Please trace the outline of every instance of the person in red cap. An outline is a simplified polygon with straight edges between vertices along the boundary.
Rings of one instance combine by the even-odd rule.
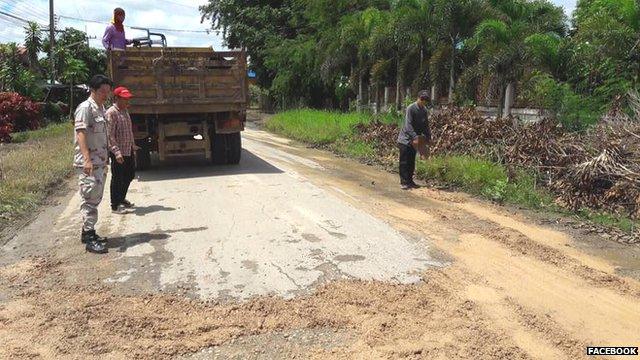
[[[113,213],[123,213],[123,208],[131,208],[135,205],[125,199],[130,185],[135,176],[135,151],[139,149],[135,144],[131,119],[128,111],[130,99],[133,95],[126,87],[117,87],[114,91],[115,102],[106,112],[107,120],[109,124],[109,147],[112,166],[111,193],[111,208]]]

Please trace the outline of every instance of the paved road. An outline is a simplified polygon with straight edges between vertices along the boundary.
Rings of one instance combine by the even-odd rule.
[[[153,170],[140,173],[139,181],[133,184],[130,198],[140,207],[122,216],[109,214],[103,218],[102,233],[116,233],[120,240],[113,245],[112,256],[118,264],[118,275],[106,281],[131,282],[152,280],[159,289],[171,288],[179,284],[194,290],[201,298],[246,298],[257,295],[273,294],[288,297],[308,291],[320,283],[341,278],[412,283],[418,281],[425,267],[440,264],[428,255],[424,246],[406,238],[386,223],[354,207],[314,184],[294,170],[294,166],[321,169],[319,163],[279,150],[260,141],[261,132],[249,130],[245,133],[243,159],[239,166],[213,167],[196,160],[174,166],[165,164]],[[75,197],[68,207],[74,210],[78,202]],[[149,263],[142,269],[138,266],[145,261]],[[107,204],[103,204],[103,214],[108,211]]]

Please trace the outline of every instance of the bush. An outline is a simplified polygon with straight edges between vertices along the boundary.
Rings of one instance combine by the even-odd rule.
[[[49,102],[42,104],[42,115],[44,119],[45,119],[47,123],[60,123],[62,118],[63,112],[61,105],[63,103],[56,103]]]
[[[40,105],[17,93],[4,92],[0,94],[0,127],[4,128],[3,133],[17,132],[37,129],[40,125],[41,114],[40,113]]]
[[[592,97],[588,98],[580,95],[574,92],[569,84],[558,82],[548,74],[542,73],[538,73],[533,76],[525,86],[522,96],[525,102],[535,104],[553,112],[557,118],[567,130],[582,130],[598,121],[601,110],[600,103]]]
[[[9,121],[7,117],[1,116],[0,117],[0,143],[5,142],[10,142],[11,140],[11,134],[13,130],[13,126],[12,125]]]

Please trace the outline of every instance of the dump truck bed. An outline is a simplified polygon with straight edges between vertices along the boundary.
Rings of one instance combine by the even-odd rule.
[[[109,73],[115,84],[128,87],[134,95],[131,103],[133,112],[139,114],[210,113],[226,111],[244,111],[247,102],[248,84],[246,73],[246,54],[241,51],[214,52],[212,48],[180,48],[176,47],[158,48],[129,48],[125,51],[112,51],[109,57]]]

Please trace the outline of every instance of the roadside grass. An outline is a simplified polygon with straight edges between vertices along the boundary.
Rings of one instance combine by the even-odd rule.
[[[510,179],[506,167],[501,164],[484,159],[463,155],[435,155],[426,160],[417,160],[416,176],[421,179],[449,185],[474,195],[497,202],[520,206],[525,208],[570,216],[574,215],[597,224],[620,229],[626,232],[632,232],[640,228],[640,223],[627,217],[584,210],[572,212],[561,209],[555,204],[553,195],[542,186],[538,186],[535,173],[520,171]],[[296,140],[315,145],[329,145],[334,152],[360,160],[375,158],[376,154],[374,144],[357,139],[355,125],[370,123],[374,117],[370,114],[340,113],[304,109],[283,112],[275,115],[266,125],[267,129]],[[383,114],[376,118],[382,122],[388,124],[399,124],[403,120],[399,114]]]
[[[70,124],[66,123],[58,123],[56,124],[52,124],[44,128],[38,129],[39,130],[20,132],[11,134],[11,142],[15,144],[23,143],[29,140],[39,140],[53,137],[58,136],[62,134],[69,134]]]
[[[438,155],[425,160],[418,160],[416,168],[416,176],[424,180],[430,180],[452,185],[469,193],[483,197],[494,201],[523,206],[528,208],[537,209],[549,208],[553,206],[553,199],[549,193],[536,186],[536,180],[534,175],[523,172],[519,173],[513,178],[509,179],[506,168],[502,165],[487,160],[465,155]]]
[[[19,139],[25,139],[23,143],[13,146],[7,151],[0,151],[0,230],[7,226],[9,222],[35,210],[51,192],[67,178],[73,171],[71,164],[73,154],[72,137],[72,124],[57,124],[38,130],[19,134]]]
[[[373,159],[376,155],[376,151],[373,144],[361,140],[348,138],[346,139],[341,139],[337,141],[331,145],[332,150],[340,154],[348,157],[355,158],[361,160]]]
[[[626,217],[623,217],[609,214],[593,212],[585,209],[578,211],[578,215],[583,218],[585,218],[597,224],[603,225],[609,227],[615,227],[629,233],[632,233],[640,229],[640,221],[635,221]]]
[[[351,113],[345,114],[306,109],[292,110],[274,115],[266,125],[269,130],[300,141],[318,145],[322,145],[334,143],[340,139],[347,137],[353,134],[353,129],[355,125],[369,122],[369,117],[363,114]]]

